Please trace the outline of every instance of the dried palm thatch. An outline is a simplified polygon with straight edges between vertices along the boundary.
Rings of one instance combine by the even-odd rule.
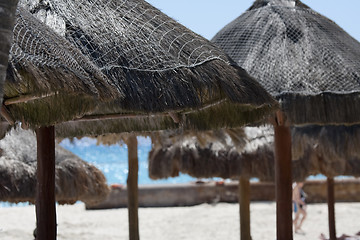
[[[83,115],[88,112],[93,110],[99,100],[103,100],[116,98],[121,99],[122,95],[121,90],[117,89],[97,67],[72,44],[63,37],[57,34],[47,26],[38,20],[25,10],[19,7],[16,13],[16,22],[14,28],[14,41],[11,49],[6,81],[4,88],[4,103],[7,107],[10,117],[14,121],[25,121],[30,124],[35,125],[48,125],[72,119]]]
[[[192,176],[200,178],[219,177],[225,178],[256,177],[262,180],[273,180],[274,176],[273,137],[272,129],[269,127],[262,127],[258,128],[250,127],[243,129],[237,129],[237,133],[241,133],[243,137],[241,142],[233,142],[234,137],[225,132],[222,133],[223,137],[218,134],[204,143],[199,142],[198,136],[188,136],[184,138],[178,139],[167,144],[161,143],[154,146],[149,155],[149,174],[151,178],[155,179],[179,176],[179,172],[186,173]]]
[[[293,144],[293,159],[296,160],[301,159],[302,164],[301,168],[303,168],[310,174],[315,174],[320,173],[331,178],[340,175],[354,176],[359,177],[360,175],[360,125],[355,125],[353,126],[319,126],[297,127],[293,129],[293,134],[292,138]]]
[[[89,131],[93,134],[100,134],[104,132],[114,132],[155,130],[178,127],[179,123],[174,123],[168,112],[187,128],[231,127],[258,120],[278,105],[242,68],[240,68],[221,50],[205,39],[189,30],[142,0],[108,1],[78,1],[60,0],[50,1],[24,0],[20,3],[38,18],[46,22],[60,34],[62,34],[87,57],[118,87],[126,94],[125,99],[103,104],[90,114],[98,118],[109,116],[113,120],[104,120],[94,124],[90,116],[80,122],[72,122],[58,128],[73,129],[73,135],[82,135]],[[158,114],[163,111],[167,114]]]
[[[309,8],[298,0],[257,0],[249,9],[218,32],[212,41],[220,47],[242,67],[258,80],[264,88],[280,101],[282,108],[287,114],[293,124],[355,124],[359,122],[360,65],[360,43],[353,38],[332,21]]]
[[[241,177],[250,178],[254,177],[264,181],[274,181],[275,175],[274,163],[273,134],[268,126],[260,129],[248,127],[245,130],[245,145],[238,145],[228,139],[214,138],[205,144],[199,142],[196,136],[166,142],[157,141],[149,155],[149,174],[151,178],[155,179],[179,176],[179,172],[186,173],[194,177],[203,178],[215,177],[230,178],[237,178]],[[341,175],[360,176],[360,131],[359,125],[353,126],[316,126],[296,127],[292,128],[292,153],[293,159],[292,163],[293,181],[300,181],[311,175],[322,174],[329,177],[333,177]]]
[[[1,152],[0,161],[0,200],[16,203],[21,202],[29,202],[33,203],[35,201],[36,185],[36,138],[33,132],[22,130],[12,130],[4,139],[0,140],[0,148]],[[104,200],[109,192],[105,177],[100,170],[92,165],[87,163],[57,144],[56,149],[56,200],[61,204],[73,204],[79,200],[89,204],[94,204]]]

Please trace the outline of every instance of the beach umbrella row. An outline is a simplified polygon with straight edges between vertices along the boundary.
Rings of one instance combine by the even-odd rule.
[[[220,30],[212,40],[259,81],[280,103],[282,112],[278,112],[273,121],[275,133],[275,149],[277,216],[277,239],[292,239],[291,174],[291,148],[290,125],[319,124],[343,124],[350,125],[359,123],[358,103],[360,86],[358,79],[360,71],[360,44],[332,21],[311,9],[299,0],[257,0],[247,11]],[[331,230],[331,239],[335,239],[335,232]]]
[[[37,130],[38,179],[37,214],[38,239],[56,239],[55,195],[53,191],[55,184],[55,125],[59,136],[71,136],[96,135],[114,132],[155,130],[181,127],[194,129],[234,126],[261,119],[278,105],[245,71],[234,64],[229,57],[208,41],[188,30],[145,2],[141,1],[75,1],[58,0],[44,3],[40,1],[21,1],[18,11],[18,26],[25,25],[29,30],[25,32],[13,31],[20,37],[15,37],[8,70],[8,81],[4,88],[5,108],[3,115],[10,123],[18,121]],[[130,239],[139,239],[136,218],[130,224]],[[67,75],[58,79],[47,74],[47,69]],[[136,145],[136,139],[132,134],[130,144]],[[68,86],[63,80],[73,77]],[[57,41],[66,46],[59,50]],[[30,11],[37,19],[28,14],[22,7]],[[70,125],[60,123],[73,119]],[[130,170],[129,179],[136,179]],[[41,23],[37,18],[47,23],[50,28]],[[67,51],[71,57],[66,62]],[[136,193],[131,201],[136,203]],[[25,60],[30,64],[21,64]],[[39,30],[45,34],[38,34]],[[73,84],[77,80],[79,84]]]

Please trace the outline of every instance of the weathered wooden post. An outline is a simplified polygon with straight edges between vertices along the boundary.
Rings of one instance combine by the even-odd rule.
[[[240,177],[239,180],[239,200],[240,220],[240,239],[243,240],[251,240],[250,219],[250,183],[248,178]]]
[[[328,177],[327,180],[327,189],[328,209],[328,213],[329,233],[329,239],[332,240],[336,240],[336,234],[335,215],[335,204],[334,185],[334,180],[332,177]]]
[[[291,134],[289,125],[287,122],[286,117],[284,113],[279,110],[276,114],[274,123],[275,161],[275,176],[276,198],[276,210],[277,240],[293,240],[292,225],[292,182],[291,159]]]
[[[130,134],[126,141],[128,149],[128,161],[129,167],[127,183],[128,203],[129,227],[129,240],[140,240],[139,233],[138,207],[138,162],[137,143],[137,139],[134,134]]]
[[[37,142],[37,177],[36,200],[37,237],[35,238],[38,240],[55,240],[57,235],[56,224],[55,188],[55,140],[54,125],[49,127],[41,127],[36,130]]]

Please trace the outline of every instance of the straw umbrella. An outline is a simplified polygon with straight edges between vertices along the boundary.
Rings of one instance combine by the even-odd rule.
[[[182,137],[177,136],[174,141],[169,141],[169,134],[153,137],[154,144],[149,156],[149,176],[153,179],[158,179],[178,176],[180,172],[199,178],[219,177],[233,179],[239,179],[239,195],[241,239],[251,238],[250,227],[250,215],[249,208],[250,198],[249,179],[254,177],[262,181],[274,181],[275,177],[274,164],[273,132],[271,127],[254,128],[248,127],[243,130],[238,129],[235,135],[224,132],[220,134],[190,136]],[[317,126],[295,127],[291,129],[293,145],[292,150],[292,169],[294,181],[304,181],[308,175],[322,174],[332,178],[339,175],[360,176],[360,172],[359,125],[346,127],[342,126]],[[243,141],[232,141],[232,136],[238,136]]]
[[[279,113],[274,121],[275,127],[276,168],[277,210],[277,239],[292,239],[291,208],[291,172],[285,169],[289,169],[291,156],[290,145],[290,131],[287,125],[308,124],[355,124],[359,122],[358,97],[360,88],[358,80],[360,75],[360,44],[329,19],[315,12],[297,0],[258,0],[243,14],[225,27],[213,38],[213,42],[222,48],[241,66],[245,68],[251,74],[275,97],[280,100],[282,109],[286,115]]]
[[[359,160],[359,125],[354,125],[352,126],[314,126],[306,128],[304,127],[298,127],[298,132],[293,139],[295,148],[297,148],[296,155],[297,158],[303,157],[302,151],[305,147],[310,145],[310,151],[314,154],[310,155],[314,160],[309,160],[306,166],[309,172],[317,171],[327,176],[328,203],[329,225],[329,231],[330,239],[336,239],[335,210],[335,203],[334,176],[339,175],[359,176],[360,172],[359,165],[360,165]]]
[[[33,131],[27,130],[14,129],[4,138],[0,142],[0,149],[1,154],[0,159],[0,181],[1,191],[0,200],[16,203],[21,202],[27,202],[34,203],[36,192],[36,137]],[[56,201],[62,204],[73,204],[79,200],[85,203],[93,204],[101,201],[106,198],[109,192],[105,177],[101,171],[94,166],[80,159],[80,158],[56,144],[55,154],[56,154],[55,160],[56,164],[55,169],[56,173],[55,180],[55,193]]]
[[[149,176],[153,179],[172,177],[178,176],[180,172],[185,173],[198,178],[205,178],[220,177],[226,179],[237,179],[241,176],[245,178],[255,177],[265,181],[272,181],[274,178],[273,167],[270,166],[273,164],[273,133],[271,127],[246,127],[237,129],[225,130],[220,130],[212,132],[178,136],[170,139],[167,133],[160,137],[156,134],[152,137],[153,143],[153,147],[149,154]]]
[[[59,122],[68,120],[80,116],[94,109],[99,100],[105,101],[112,98],[122,98],[123,94],[120,89],[114,89],[114,86],[96,66],[75,47],[62,36],[57,34],[22,8],[18,8],[16,12],[16,20],[14,28],[14,41],[10,51],[10,57],[7,72],[6,82],[4,86],[4,104],[1,109],[2,116],[10,124],[21,121],[23,127],[37,128],[37,147],[38,151],[36,213],[37,219],[38,239],[56,239],[55,186],[55,142],[52,125]],[[7,128],[5,123],[0,126]]]
[[[9,51],[11,46],[12,38],[12,30],[14,25],[15,19],[15,12],[18,2],[17,0],[13,1],[1,0],[0,3],[0,23],[1,21],[0,30],[0,50],[1,48],[0,57],[0,104],[2,103],[3,93],[3,86],[5,79],[8,60]]]
[[[260,119],[277,105],[268,94],[242,69],[234,65],[228,57],[209,42],[180,25],[143,1],[126,1],[122,3],[114,1],[99,1],[95,2],[58,0],[44,5],[42,1],[23,1],[20,5],[28,7],[35,16],[43,20],[56,30],[58,34],[66,36],[68,42],[74,46],[102,72],[114,87],[116,94],[124,92],[125,98],[109,96],[113,102],[99,101],[96,109],[89,111],[86,116],[82,116],[68,124],[57,125],[58,134],[75,136],[92,135],[113,132],[155,130],[183,126],[189,128],[233,126]],[[38,126],[39,120],[35,118],[24,118],[31,127]],[[53,136],[53,128],[38,134],[40,136]],[[21,121],[23,117],[22,111],[13,112],[14,118]],[[137,215],[130,227],[135,229],[130,235],[137,230]],[[220,117],[210,124],[209,118]],[[132,136],[130,141],[135,145],[136,137]],[[75,57],[80,53],[74,52]],[[39,239],[47,238],[42,235]],[[33,111],[37,109],[35,104]],[[134,238],[138,238],[138,232]],[[43,143],[38,141],[39,146]]]
[[[248,127],[231,132],[228,130],[218,133],[178,136],[173,138],[168,133],[161,136],[152,133],[153,147],[149,155],[149,176],[153,179],[158,179],[178,176],[180,172],[199,178],[205,178],[218,177],[232,179],[236,179],[240,176],[247,178],[257,178],[261,181],[275,181],[274,160],[274,137],[271,126],[264,127]],[[349,126],[314,126],[291,127],[292,143],[292,169],[294,181],[302,181],[311,175],[321,174],[333,178],[337,176],[360,176],[360,135],[359,125]],[[238,136],[239,142],[233,136]]]
[[[153,137],[153,148],[149,155],[149,176],[153,179],[172,177],[178,176],[180,171],[194,177],[201,178],[219,177],[239,180],[239,188],[240,228],[241,239],[251,238],[250,227],[250,185],[249,178],[256,177],[261,180],[270,181],[274,180],[273,133],[272,128],[268,127],[247,127],[244,129],[237,129],[217,131],[205,134],[178,136],[172,141],[167,140],[163,141],[163,139],[169,139],[169,133]]]

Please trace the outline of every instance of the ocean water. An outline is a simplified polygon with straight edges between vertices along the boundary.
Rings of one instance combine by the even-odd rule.
[[[64,139],[59,145],[72,152],[84,160],[94,165],[103,172],[107,180],[108,184],[121,184],[126,185],[128,170],[127,146],[121,143],[109,146],[100,144],[98,146],[96,139],[86,138],[79,139],[74,139],[72,142],[68,139]],[[151,142],[150,138],[138,137],[138,156],[139,164],[138,181],[139,185],[173,183],[184,183],[197,180],[183,173],[178,177],[159,180],[151,180],[148,173],[148,154],[151,149]]]

